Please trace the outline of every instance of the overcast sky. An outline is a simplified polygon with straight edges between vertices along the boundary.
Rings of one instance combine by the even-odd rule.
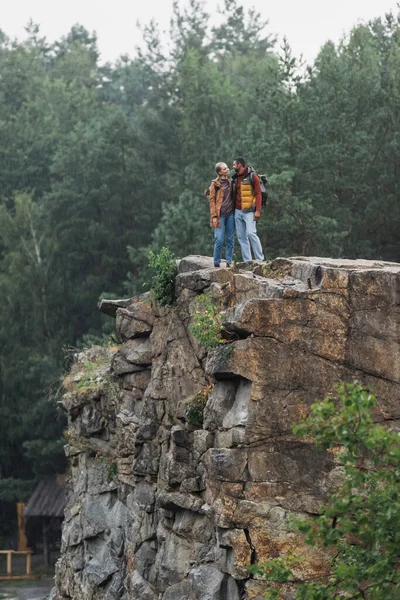
[[[40,24],[42,33],[50,42],[66,34],[74,23],[80,23],[90,31],[96,30],[102,61],[113,61],[122,54],[126,53],[133,56],[139,39],[136,23],[138,19],[146,24],[153,17],[159,22],[162,28],[167,28],[172,9],[172,0],[61,0],[0,0],[0,27],[9,37],[24,38],[24,27],[31,17],[35,23]],[[264,17],[269,19],[271,33],[277,34],[280,40],[286,35],[295,54],[302,54],[309,63],[313,60],[322,44],[330,39],[336,42],[358,22],[381,16],[391,10],[397,15],[397,0],[242,0],[241,4],[246,7],[254,6]],[[217,5],[216,1],[208,0],[208,8],[210,12]]]

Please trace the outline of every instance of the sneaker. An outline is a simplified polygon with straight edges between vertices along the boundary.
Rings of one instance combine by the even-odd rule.
[[[217,268],[221,267],[220,266],[220,264],[218,264],[214,263],[214,267]]]

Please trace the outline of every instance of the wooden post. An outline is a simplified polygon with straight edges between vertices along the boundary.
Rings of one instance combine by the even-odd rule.
[[[31,573],[31,555],[32,554],[28,553],[26,555],[26,575],[30,575]]]
[[[25,507],[25,503],[18,502],[16,506],[17,508],[18,532],[18,551],[28,551],[27,543],[27,539],[25,530],[26,524],[26,519],[24,513]]]
[[[7,575],[11,575],[12,573],[12,552],[10,551],[8,552],[7,553]]]

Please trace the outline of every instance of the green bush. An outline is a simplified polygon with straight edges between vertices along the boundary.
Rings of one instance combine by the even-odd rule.
[[[220,344],[225,342],[221,335],[222,322],[221,315],[217,309],[210,294],[203,294],[196,299],[196,301],[198,308],[193,315],[191,324],[189,326],[189,330],[195,339],[207,350],[217,347]]]
[[[187,400],[186,413],[186,417],[189,424],[196,426],[203,426],[204,409],[213,388],[213,384],[210,383],[201,390],[192,396]]]
[[[149,252],[149,266],[155,270],[155,274],[152,278],[151,289],[151,295],[153,299],[162,306],[168,306],[172,305],[175,299],[175,278],[177,274],[177,261],[175,256],[169,249],[168,247],[162,247],[158,254],[151,250]]]
[[[329,398],[314,404],[310,416],[292,430],[301,437],[314,438],[317,450],[340,450],[339,459],[345,472],[341,488],[328,497],[326,504],[320,507],[320,517],[294,521],[296,529],[304,535],[306,544],[328,548],[331,566],[325,576],[302,583],[297,587],[296,600],[337,600],[341,599],[400,600],[400,435],[386,427],[372,423],[371,413],[376,405],[374,396],[357,384],[340,384],[336,401]],[[260,574],[270,582],[265,599],[272,600],[281,598],[285,585],[297,583],[292,568],[297,560],[292,557],[283,556],[249,568],[252,572]]]
[[[203,426],[204,410],[204,405],[200,405],[188,404],[186,411],[186,417],[189,424]]]
[[[116,479],[118,474],[118,470],[117,465],[115,462],[109,461],[107,465],[107,469],[106,476],[108,482],[110,482]]]

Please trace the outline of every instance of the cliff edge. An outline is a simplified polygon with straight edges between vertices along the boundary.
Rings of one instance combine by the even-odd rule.
[[[245,566],[297,548],[305,557],[297,576],[301,579],[324,572],[327,556],[308,546],[289,528],[289,515],[318,514],[318,505],[342,478],[334,453],[317,453],[309,442],[294,438],[290,425],[308,414],[310,403],[333,393],[339,381],[357,380],[372,387],[377,398],[376,421],[396,422],[400,417],[400,264],[369,261],[295,257],[263,262],[242,263],[233,269],[214,269],[210,258],[193,256],[181,260],[176,283],[176,304],[169,308],[156,308],[147,296],[126,301],[104,302],[102,310],[115,316],[122,345],[106,348],[96,347],[78,355],[65,383],[66,392],[62,403],[69,420],[67,452],[70,465],[69,497],[63,529],[62,554],[57,564],[54,600],[262,600],[265,584],[251,575]],[[210,291],[223,316],[224,343],[207,353],[188,330],[200,295]]]

